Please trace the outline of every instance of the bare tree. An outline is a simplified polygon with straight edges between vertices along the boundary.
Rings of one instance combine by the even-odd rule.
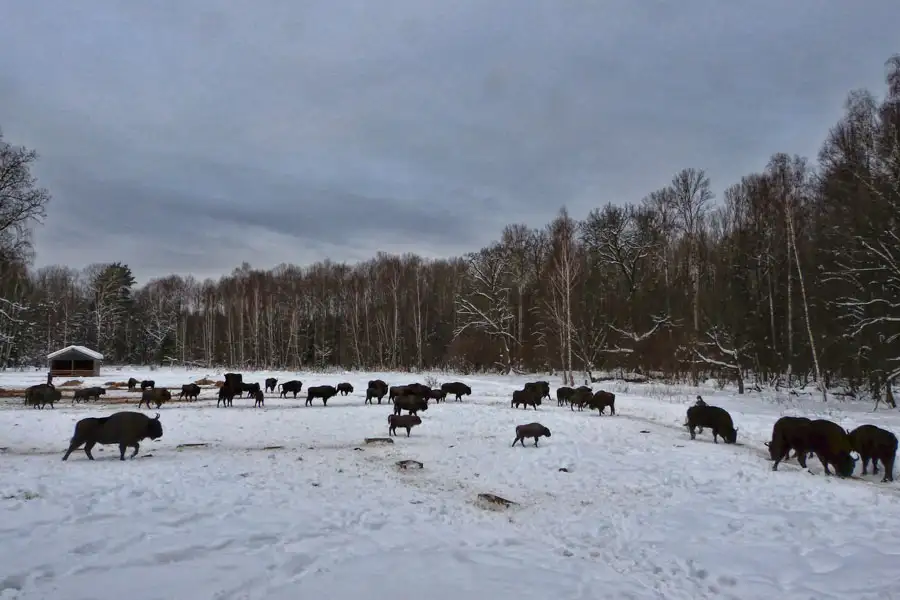
[[[31,169],[38,157],[37,153],[24,147],[15,147],[4,141],[2,131],[0,131],[0,261],[27,257],[31,247],[31,232],[34,225],[40,223],[46,215],[46,207],[51,197],[47,190],[37,186],[37,180],[31,173]]]

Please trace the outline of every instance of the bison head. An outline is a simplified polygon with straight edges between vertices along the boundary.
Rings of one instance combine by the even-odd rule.
[[[839,455],[834,465],[838,475],[842,477],[849,477],[853,474],[858,457],[858,456],[854,458],[853,453],[847,452]]]
[[[158,412],[154,419],[149,420],[147,430],[147,437],[153,440],[160,439],[163,435],[163,431],[162,426],[160,420],[160,416]]]
[[[420,425],[422,421],[421,422],[421,418],[415,415],[414,414],[410,420],[411,423],[415,425]]]
[[[551,433],[548,427],[543,427],[543,436],[547,437],[551,437]]]
[[[723,435],[726,443],[732,444],[736,443],[737,437],[737,433],[738,429],[734,428]]]
[[[472,392],[470,386],[463,384],[462,387],[465,392],[466,395],[471,395]]]
[[[171,400],[171,392],[167,389],[160,389],[159,393],[161,397],[167,400]]]

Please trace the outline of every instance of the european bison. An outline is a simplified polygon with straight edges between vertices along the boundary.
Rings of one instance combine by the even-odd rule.
[[[803,417],[784,416],[778,419],[773,427],[771,442],[764,443],[769,449],[770,457],[774,462],[772,467],[773,471],[777,470],[778,464],[789,458],[791,450],[795,450],[795,455],[801,467],[807,468],[806,459],[810,449],[810,419]],[[698,402],[704,401],[698,397]]]
[[[444,392],[444,397],[453,394],[457,402],[461,401],[462,396],[471,395],[472,391],[470,387],[466,384],[461,382],[450,382],[442,385],[440,389]]]
[[[334,386],[328,385],[324,385],[320,386],[309,387],[307,391],[307,397],[305,405],[311,407],[313,399],[318,398],[322,399],[323,403],[323,406],[327,406],[327,401],[338,394],[338,390]]]
[[[366,391],[366,398],[364,404],[371,404],[374,397],[378,400],[378,404],[381,404],[383,398],[386,393],[386,390],[380,387],[374,387],[370,386]]]
[[[219,389],[218,393],[217,406],[228,407],[233,405],[234,392],[228,386],[224,386]]]
[[[264,398],[265,396],[262,390],[257,389],[253,394],[255,402],[254,403],[254,407],[264,407]]]
[[[717,440],[720,435],[726,443],[732,444],[736,443],[738,429],[734,428],[732,419],[729,413],[720,407],[708,405],[695,405],[688,408],[687,413],[687,420],[685,424],[690,432],[691,440],[695,439],[695,428],[709,427],[712,431],[715,444]]]
[[[149,388],[154,390],[155,386],[155,381],[151,380],[145,380],[140,383],[140,387],[141,391],[143,391]]]
[[[874,474],[878,474],[878,463],[880,459],[884,467],[884,476],[881,482],[893,482],[893,471],[898,445],[898,438],[891,432],[873,425],[868,424],[858,427],[849,433],[850,442],[853,448],[859,455],[863,462],[862,474],[867,474],[868,463],[871,459]]]
[[[373,388],[383,390],[382,397],[388,394],[389,388],[388,384],[384,381],[379,379],[371,380],[367,383],[367,388]]]
[[[200,386],[194,383],[182,385],[181,390],[179,394],[179,399],[196,400],[201,392]]]
[[[574,411],[577,407],[579,411],[583,411],[585,406],[589,405],[593,398],[590,388],[584,388],[580,387],[574,390],[568,401],[570,406],[570,410]]]
[[[26,391],[26,405],[30,404],[35,408],[39,408],[43,410],[48,403],[53,410],[55,403],[61,400],[61,392],[51,385],[43,384],[33,386]]]
[[[145,402],[149,410],[151,402],[156,403],[156,408],[160,408],[163,403],[171,400],[171,394],[168,389],[164,388],[152,389],[143,390],[141,399],[137,408],[141,408]]]
[[[133,392],[136,388],[138,384],[138,380],[133,377],[130,377],[127,383],[128,387],[128,391]]]
[[[857,459],[852,456],[853,448],[850,438],[846,430],[834,422],[824,419],[817,419],[810,422],[810,449],[817,457],[822,464],[827,475],[832,475],[828,465],[833,466],[839,477],[848,477],[852,475]]]
[[[550,399],[550,384],[546,381],[538,381],[536,382],[530,382],[525,384],[523,389],[535,393],[537,398],[542,400],[545,397]]]
[[[541,437],[551,437],[551,433],[549,429],[541,424],[536,422],[535,422],[524,425],[520,425],[515,428],[516,437],[512,445],[513,447],[519,442],[524,448],[524,439],[529,438],[534,438],[535,444],[533,445],[538,446],[538,439]]]
[[[277,378],[266,378],[264,384],[265,382],[265,392],[269,392],[274,393],[276,389],[277,382],[278,382]]]
[[[447,394],[443,389],[434,388],[430,390],[426,398],[430,400],[435,400],[436,404],[445,401]]]
[[[130,411],[121,411],[107,417],[91,417],[82,419],[77,422],[69,446],[62,459],[66,461],[71,453],[83,444],[85,453],[90,460],[94,460],[90,450],[98,443],[103,445],[118,444],[120,451],[120,460],[125,461],[125,449],[132,446],[134,450],[130,458],[134,458],[139,453],[139,442],[147,438],[154,440],[162,438],[163,432],[158,412],[153,420],[142,413]]]
[[[415,383],[404,386],[406,391],[404,395],[411,395],[422,398],[428,398],[432,389],[428,386],[417,382]]]
[[[243,396],[243,390],[244,392],[242,375],[237,373],[227,373],[223,376],[225,380],[221,390],[224,390],[224,394],[220,390],[219,398],[232,406],[234,396]]]
[[[85,388],[74,391],[72,404],[74,404],[80,400],[81,401],[86,402],[93,398],[95,401],[99,401],[99,396],[107,394],[104,388],[97,386]]]
[[[402,396],[407,394],[406,390],[407,386],[391,386],[388,393],[389,401],[393,402],[396,397]]]
[[[260,386],[258,382],[254,383],[241,383],[240,388],[240,395],[242,398],[244,393],[248,393],[248,397],[255,397],[256,392],[261,390]]]
[[[529,405],[533,407],[537,411],[537,406],[541,405],[542,401],[537,392],[533,391],[533,389],[526,389],[514,391],[511,403],[511,408],[516,408],[521,405],[526,410]]]
[[[396,398],[395,397],[393,410],[395,415],[400,415],[401,411],[404,410],[408,411],[408,414],[415,415],[419,411],[426,411],[428,408],[428,404],[426,399],[413,395],[403,395]]]
[[[278,385],[281,389],[280,396],[282,398],[286,398],[287,393],[293,393],[293,398],[296,399],[298,393],[300,393],[302,389],[302,382],[298,380],[292,380]]]
[[[349,395],[347,394],[353,393],[354,389],[351,383],[345,382],[337,384],[336,388],[339,393],[344,396]]]
[[[556,390],[556,394],[559,408],[563,406],[570,401],[571,397],[575,394],[576,390],[574,388],[566,386],[562,386]]]
[[[411,428],[421,424],[421,418],[413,414],[404,415],[394,414],[388,415],[389,431],[389,436],[395,436],[397,427],[407,429],[407,436],[410,437]]]
[[[615,415],[615,394],[601,390],[595,392],[588,402],[588,404],[591,410],[596,409],[598,410],[601,416],[604,412],[606,407],[609,407],[612,415]]]

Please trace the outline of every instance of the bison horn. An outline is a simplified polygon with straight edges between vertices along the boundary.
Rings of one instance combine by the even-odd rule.
[[[852,453],[851,452],[851,457],[855,463],[856,462],[860,459],[858,458],[860,458],[858,453],[857,453],[855,458],[854,458]]]
[[[158,414],[157,412],[156,415],[154,419],[155,420],[159,420],[160,416],[159,412]]]
[[[770,442],[764,442],[764,444],[766,447],[770,447]]]

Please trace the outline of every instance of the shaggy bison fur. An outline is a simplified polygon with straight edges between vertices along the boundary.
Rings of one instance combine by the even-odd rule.
[[[873,425],[868,424],[858,427],[849,433],[850,441],[853,449],[859,454],[863,464],[862,474],[867,474],[868,463],[871,459],[873,474],[878,474],[878,463],[879,459],[884,467],[884,476],[881,482],[893,482],[893,471],[898,445],[898,438],[891,432]]]
[[[351,383],[346,382],[342,382],[336,386],[337,391],[344,396],[354,392],[354,388]]]
[[[395,398],[393,411],[395,415],[400,415],[401,411],[406,410],[408,414],[415,415],[419,411],[426,411],[428,408],[428,403],[426,399],[413,395],[403,395]]]
[[[201,390],[200,386],[194,383],[182,385],[181,390],[179,394],[179,399],[196,400],[199,396]]]
[[[264,400],[265,396],[262,390],[257,389],[253,394],[254,400],[254,407],[264,407]]]
[[[853,447],[847,431],[834,422],[824,419],[817,419],[810,422],[810,451],[814,453],[822,464],[827,475],[832,475],[828,465],[833,466],[838,476],[843,477],[852,476],[857,458],[852,455]]]
[[[470,387],[466,384],[461,382],[449,382],[442,385],[440,389],[444,393],[444,397],[453,394],[457,402],[461,401],[462,396],[471,395],[472,391]]]
[[[579,411],[583,411],[585,406],[589,405],[593,397],[590,389],[585,387],[581,387],[574,390],[569,399],[570,410],[574,411],[577,407]]]
[[[235,394],[233,392],[229,387],[225,386],[219,388],[217,403],[217,407],[221,406],[226,407],[233,406],[233,399]]]
[[[156,403],[156,408],[160,408],[163,403],[171,400],[171,394],[169,390],[165,388],[153,388],[151,389],[143,390],[141,399],[138,406],[140,409],[145,402],[149,410],[151,402]]]
[[[720,435],[726,443],[732,444],[736,443],[738,429],[733,426],[733,422],[729,413],[720,407],[707,405],[695,405],[688,408],[687,413],[687,421],[685,425],[689,430],[692,441],[696,438],[695,428],[709,427],[713,432],[714,442],[717,443]]]
[[[274,393],[276,389],[277,382],[278,382],[277,378],[266,378],[264,382],[265,386],[265,392],[269,392]]]
[[[542,400],[545,397],[550,399],[550,384],[546,381],[538,381],[536,382],[530,382],[525,384],[523,389],[535,393],[537,398]]]
[[[53,410],[55,403],[61,401],[61,392],[50,384],[40,384],[26,389],[26,405],[30,404],[35,408],[44,409],[48,403]]]
[[[141,381],[140,386],[141,391],[143,391],[147,389],[151,389],[155,388],[155,381],[151,380],[143,380],[145,381]]]
[[[536,422],[523,425],[520,425],[515,428],[516,437],[512,445],[513,447],[519,442],[524,448],[524,439],[529,438],[534,438],[534,445],[538,447],[538,441],[540,437],[551,437],[551,433],[549,429],[541,424]]]
[[[576,390],[574,388],[566,386],[562,386],[556,390],[556,394],[559,408],[563,406],[570,401]]]
[[[307,391],[306,406],[311,406],[313,399],[320,398],[323,402],[323,406],[327,406],[327,401],[338,394],[338,390],[334,386],[328,385],[324,385],[320,386],[313,386],[308,388]]]
[[[390,401],[393,402],[397,397],[402,396],[407,394],[407,386],[391,386],[389,389],[388,396]]]
[[[69,447],[61,460],[66,461],[72,452],[83,445],[85,453],[90,460],[94,460],[91,451],[96,444],[106,445],[111,444],[119,444],[120,460],[125,461],[125,451],[127,447],[133,447],[134,451],[130,458],[134,458],[139,453],[139,442],[147,438],[154,440],[161,438],[163,434],[158,412],[153,419],[142,413],[129,411],[121,411],[107,417],[91,417],[82,419],[77,422]]]
[[[379,405],[381,403],[383,398],[387,391],[386,389],[379,387],[375,387],[371,386],[366,389],[366,398],[364,404],[366,403],[371,404],[373,398],[377,399]]]
[[[540,395],[539,397],[537,392],[527,388],[514,391],[511,403],[511,408],[516,408],[521,405],[526,411],[529,405],[531,406],[537,411],[537,406],[541,405],[542,401]]]
[[[422,424],[421,418],[419,416],[412,414],[405,415],[393,414],[388,415],[389,431],[389,436],[395,436],[397,428],[405,428],[407,432],[407,437],[409,437],[411,432],[412,427]]]
[[[798,462],[803,468],[807,468],[806,459],[810,449],[810,419],[803,417],[784,416],[778,419],[773,427],[771,442],[764,443],[769,449],[770,457],[774,462],[771,470],[777,470],[778,464],[783,461],[788,459],[791,451],[794,450]],[[698,402],[702,402],[701,398]]]
[[[240,395],[242,398],[244,393],[248,393],[248,397],[255,397],[256,392],[261,390],[260,386],[258,382],[254,383],[241,383],[240,390]]]
[[[367,388],[374,388],[383,390],[383,395],[387,395],[389,390],[388,384],[384,381],[379,379],[371,380],[367,383]]]
[[[298,380],[292,380],[278,385],[281,389],[280,396],[282,398],[286,398],[287,393],[292,393],[295,400],[299,392],[301,392],[302,388],[302,382]]]
[[[129,377],[127,384],[129,392],[130,391],[135,391],[135,390],[139,383],[138,380],[133,377],[131,377],[130,379]]]
[[[591,410],[596,409],[598,410],[601,416],[604,412],[606,407],[609,407],[612,415],[615,415],[615,394],[610,392],[600,390],[593,394],[591,398],[588,402]],[[586,388],[589,394],[590,393],[589,388]]]
[[[85,402],[94,399],[95,401],[99,401],[99,397],[106,394],[106,390],[104,388],[97,386],[86,388],[76,390],[73,394],[73,404],[79,401]]]

